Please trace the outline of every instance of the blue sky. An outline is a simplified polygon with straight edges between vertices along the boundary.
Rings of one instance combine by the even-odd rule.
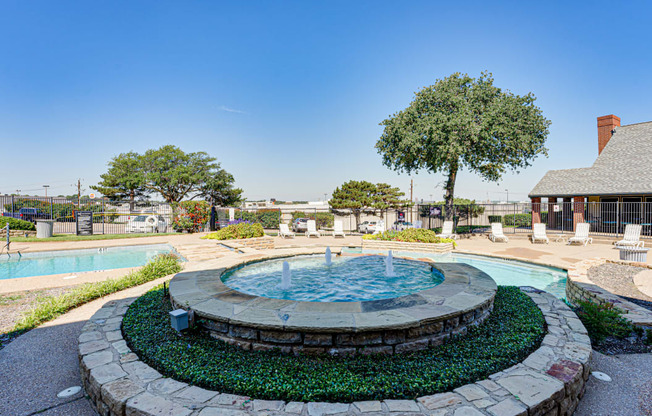
[[[648,24],[652,9],[646,2],[557,2],[505,2],[498,6],[483,2],[392,2],[370,1],[285,2],[144,2],[0,1],[0,142],[2,146],[0,194],[21,190],[43,195],[41,185],[50,184],[50,194],[71,194],[78,177],[86,188],[97,182],[114,154],[174,144],[189,152],[203,150],[218,158],[250,199],[318,199],[349,179],[389,182],[408,192],[410,177],[384,168],[374,146],[383,129],[377,123],[410,104],[414,91],[456,71],[478,76],[483,69],[493,73],[496,85],[519,94],[534,92],[545,116],[552,121],[548,143],[550,158],[538,158],[530,169],[505,176],[500,184],[483,182],[476,176],[463,171],[457,182],[456,195],[479,199],[503,199],[508,188],[511,200],[522,199],[548,169],[590,166],[597,155],[597,115],[617,114],[624,124],[652,121],[652,32]],[[444,176],[424,173],[414,175],[416,198],[441,199]]]

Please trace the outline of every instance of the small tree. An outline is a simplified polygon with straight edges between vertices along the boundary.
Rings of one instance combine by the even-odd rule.
[[[350,210],[356,218],[356,230],[359,226],[361,213],[366,212],[374,212],[374,204],[376,201],[375,197],[377,189],[375,184],[365,181],[350,181],[337,188],[332,192],[332,196],[328,203],[333,211],[344,210]]]
[[[108,164],[109,168],[107,172],[101,175],[102,180],[95,186],[89,186],[112,200],[119,200],[128,198],[130,202],[130,210],[133,211],[136,198],[145,196],[146,191],[145,182],[140,156],[134,152],[122,153],[112,159]],[[74,195],[75,200],[78,195]]]
[[[384,183],[377,183],[374,198],[373,207],[379,211],[381,218],[384,218],[384,211],[388,209],[397,209],[411,205],[412,202],[400,199],[406,194],[396,187],[392,187],[388,184]]]
[[[491,73],[483,72],[479,79],[455,73],[416,93],[414,101],[406,108],[380,123],[385,129],[375,147],[383,158],[383,164],[395,170],[409,173],[423,169],[433,173],[442,172],[448,177],[445,187],[446,216],[452,215],[453,210],[455,182],[460,169],[465,168],[488,181],[498,181],[508,168],[514,170],[527,167],[539,154],[547,155],[547,150],[544,146],[550,122],[534,104],[535,98],[532,93],[520,96],[494,86]]]

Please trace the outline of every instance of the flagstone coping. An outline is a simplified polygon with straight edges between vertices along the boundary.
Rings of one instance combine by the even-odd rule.
[[[594,258],[581,261],[568,268],[568,276],[566,286],[566,292],[567,298],[571,303],[575,303],[580,300],[589,301],[599,304],[611,304],[617,309],[622,312],[622,316],[628,320],[633,324],[640,327],[652,329],[652,311],[644,308],[608,291],[597,285],[588,278],[588,270],[592,267],[601,265],[607,263],[612,263],[651,268],[648,264],[615,261],[602,258]]]
[[[591,347],[586,331],[573,312],[564,302],[545,292],[524,286],[523,291],[537,304],[547,321],[547,333],[540,348],[522,362],[477,382],[462,386],[453,391],[420,397],[415,400],[385,400],[348,403],[306,403],[263,400],[221,392],[207,390],[165,377],[139,359],[121,339],[116,340],[114,327],[106,321],[121,322],[128,306],[134,299],[107,302],[84,326],[79,341],[80,372],[84,388],[100,415],[105,416],[139,415],[225,416],[266,415],[289,416],[346,415],[428,415],[447,416],[480,415],[506,416],[511,415],[571,415],[583,394],[590,369]],[[111,342],[107,334],[113,334]]]
[[[268,350],[277,349],[286,354],[315,354],[328,353],[334,355],[373,354],[391,354],[408,352],[442,344],[450,336],[466,333],[468,327],[479,324],[490,315],[497,288],[495,281],[488,275],[475,267],[461,263],[440,263],[427,258],[408,259],[427,263],[441,272],[445,279],[438,286],[396,298],[356,302],[307,302],[259,297],[233,290],[222,282],[221,277],[226,271],[252,263],[251,259],[234,257],[222,260],[221,267],[180,272],[170,282],[170,297],[175,307],[193,311],[196,324],[208,331],[213,337],[246,350]],[[292,255],[286,251],[283,255],[271,252],[261,253],[255,262]]]

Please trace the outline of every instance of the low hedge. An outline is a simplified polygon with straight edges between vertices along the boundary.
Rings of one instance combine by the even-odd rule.
[[[450,239],[437,237],[436,233],[433,231],[425,229],[419,229],[412,228],[401,231],[390,230],[377,234],[372,234],[363,236],[363,239],[370,240],[390,241],[407,242],[432,243],[447,243],[451,242],[454,243],[454,240]]]
[[[4,228],[8,223],[11,230],[15,230],[36,231],[35,224],[31,222],[9,217],[0,216],[0,228]]]
[[[503,225],[513,227],[531,227],[532,223],[532,218],[531,214],[518,213],[520,214],[508,214],[503,216]]]
[[[362,400],[407,399],[448,391],[460,386],[482,379],[522,361],[539,346],[545,333],[545,322],[541,312],[530,298],[515,287],[499,287],[495,299],[494,310],[488,319],[478,326],[470,328],[466,336],[455,338],[438,347],[407,354],[344,357],[318,356],[290,356],[275,352],[245,351],[212,338],[196,329],[190,330],[180,337],[170,326],[169,314],[172,305],[161,288],[150,291],[132,303],[124,318],[122,330],[129,346],[143,361],[169,377],[213,390],[271,400],[347,402]]]
[[[216,232],[211,233],[201,238],[204,239],[227,240],[233,239],[242,239],[260,237],[264,236],[264,231],[263,226],[259,223],[251,223],[246,221],[230,225]]]

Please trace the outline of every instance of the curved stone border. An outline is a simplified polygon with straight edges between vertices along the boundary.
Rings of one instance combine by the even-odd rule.
[[[83,326],[79,341],[79,356],[82,382],[92,402],[102,416],[138,415],[219,416],[268,415],[285,416],[352,415],[368,414],[397,415],[421,414],[443,416],[483,415],[508,416],[571,415],[583,394],[589,373],[589,363],[592,350],[585,328],[565,303],[551,295],[532,288],[521,288],[532,299],[544,314],[548,330],[541,347],[520,363],[503,371],[493,374],[487,379],[460,387],[451,392],[421,397],[416,400],[392,400],[345,403],[310,403],[258,400],[236,395],[211,391],[166,378],[143,362],[129,349],[121,334],[121,323],[129,305],[134,299],[108,302]]]
[[[220,276],[228,270],[248,264],[247,260],[235,256],[223,262],[224,268],[180,272],[170,282],[170,297],[175,307],[193,311],[198,325],[208,331],[213,337],[246,350],[268,350],[277,349],[284,353],[348,355],[358,354],[390,354],[414,351],[442,344],[448,337],[466,333],[468,327],[479,324],[489,316],[497,288],[496,284],[490,276],[475,267],[460,263],[436,263],[427,258],[410,260],[426,262],[443,273],[445,280],[435,287],[397,298],[357,302],[306,302],[268,298],[250,295],[236,291],[222,283]],[[276,258],[274,254],[261,254],[260,260]]]
[[[605,263],[612,263],[630,266],[649,267],[648,265],[638,263],[634,264],[609,260],[602,258],[593,258],[595,259],[584,260],[569,267],[566,288],[566,295],[568,300],[572,303],[582,300],[600,304],[611,304],[623,313],[623,316],[633,324],[645,328],[652,328],[652,311],[628,301],[602,288],[591,281],[588,276],[588,271],[591,267],[598,266]]]
[[[381,250],[392,250],[408,252],[420,252],[443,253],[448,253],[454,250],[454,243],[428,243],[408,242],[373,240],[362,239],[362,249]]]

